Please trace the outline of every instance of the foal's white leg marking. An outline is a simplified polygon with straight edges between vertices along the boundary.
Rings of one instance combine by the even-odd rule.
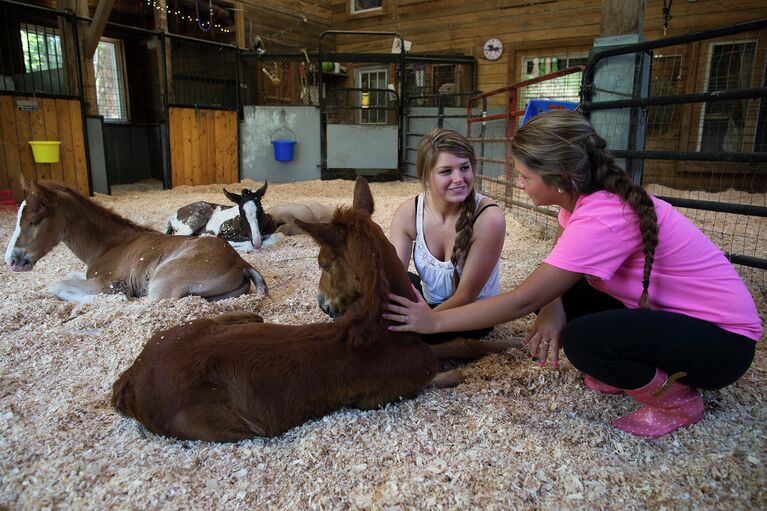
[[[66,275],[66,280],[84,280],[87,278],[85,272],[71,272]]]
[[[192,235],[192,229],[187,225],[178,219],[177,212],[170,217],[168,222],[172,230],[174,235]]]
[[[211,217],[205,227],[205,231],[212,233],[216,235],[220,232],[221,226],[224,222],[233,218],[239,215],[239,209],[236,207],[227,208],[222,210],[221,206],[218,206],[214,211]]]
[[[260,231],[257,218],[258,207],[253,201],[249,201],[244,204],[243,209],[245,213],[246,219],[250,227],[252,244],[255,249],[261,248],[262,242],[262,235]]]
[[[103,284],[100,279],[75,279],[71,280],[65,280],[56,284],[52,290],[53,294],[60,299],[68,301],[72,301],[82,303],[91,303],[97,294],[101,292]]]
[[[236,241],[228,241],[229,244],[238,251],[243,252],[250,252],[254,249],[254,245],[249,241],[244,241],[240,242]]]
[[[262,248],[274,245],[286,238],[285,234],[279,232],[275,232],[268,236],[263,239]]]
[[[22,215],[24,209],[27,202],[24,200],[19,207],[15,229],[9,241],[5,255],[5,260],[6,264],[11,265],[11,257],[12,253],[21,231],[20,226],[20,222]]]

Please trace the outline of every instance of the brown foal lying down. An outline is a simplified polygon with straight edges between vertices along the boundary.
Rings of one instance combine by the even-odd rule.
[[[427,384],[446,386],[459,383],[463,377],[457,370],[438,374],[437,356],[471,357],[508,348],[511,344],[461,340],[432,347],[421,341],[419,334],[389,332],[382,314],[388,291],[414,298],[408,277],[393,248],[378,225],[372,221],[373,201],[367,182],[358,177],[352,208],[338,208],[331,223],[298,223],[321,246],[318,259],[322,272],[319,296],[346,294],[358,297],[335,322],[296,326],[261,323],[261,318],[252,313],[231,313],[188,322],[153,335],[137,358],[113,386],[112,404],[120,413],[138,420],[153,433],[187,439],[234,441],[255,436],[276,436],[300,424],[344,407],[371,409],[415,394]]]
[[[248,292],[252,281],[259,293],[267,294],[267,287],[261,275],[223,240],[212,237],[171,236],[135,224],[74,191],[59,184],[33,182],[25,185],[27,195],[18,212],[16,229],[9,243],[5,257],[6,263],[15,271],[30,271],[36,262],[62,241],[87,267],[86,273],[60,282],[54,287],[53,293],[61,299],[84,302],[91,301],[96,294],[122,292],[131,297],[147,296],[151,299],[178,298],[188,295],[198,295],[211,300],[237,296]]]

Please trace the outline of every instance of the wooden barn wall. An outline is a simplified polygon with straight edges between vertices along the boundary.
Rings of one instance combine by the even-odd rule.
[[[412,53],[439,53],[472,55],[478,60],[477,86],[480,90],[489,91],[520,81],[521,72],[519,68],[524,53],[532,50],[550,52],[557,49],[587,53],[592,46],[594,38],[600,37],[602,24],[602,0],[498,0],[478,2],[467,2],[463,0],[382,0],[382,10],[351,15],[349,5],[351,0],[327,0],[332,16],[332,29],[344,30],[398,31],[406,40],[412,41]],[[673,36],[759,18],[767,17],[767,3],[763,0],[742,0],[735,4],[718,0],[698,0],[694,2],[682,1],[673,3],[667,36]],[[358,52],[391,50],[391,38],[338,38],[338,51]],[[644,36],[649,40],[663,37],[662,1],[646,1]],[[503,57],[493,63],[482,58],[482,45],[490,37],[500,38],[504,45]]]
[[[331,13],[328,7],[314,4],[322,4],[327,2],[312,2],[296,0],[272,0],[268,1],[252,0],[243,0],[242,4],[245,10],[245,22],[244,26],[246,47],[251,48],[251,35],[260,37],[267,51],[299,51],[303,49],[312,50],[317,48],[319,37],[322,32],[330,29]]]
[[[217,183],[231,183],[239,181],[238,166],[237,111],[212,110],[174,107],[169,109],[169,121],[172,174],[171,178],[172,186],[189,185],[201,185]]]
[[[0,189],[14,189],[16,200],[20,202],[24,197],[21,185],[21,174],[27,179],[52,180],[69,186],[86,196],[90,193],[88,179],[80,102],[76,100],[40,98],[0,95]],[[60,141],[60,158],[58,163],[35,163],[30,145],[29,140],[43,140]],[[16,100],[37,101],[38,111],[28,112],[18,110]]]

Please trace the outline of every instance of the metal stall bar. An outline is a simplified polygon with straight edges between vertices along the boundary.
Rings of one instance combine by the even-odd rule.
[[[406,98],[406,110],[407,126],[404,134],[406,154],[412,151],[417,151],[417,148],[410,146],[409,142],[411,138],[415,138],[420,139],[425,133],[415,131],[411,131],[410,119],[436,119],[436,127],[443,128],[445,119],[466,119],[466,114],[445,114],[445,103],[449,100],[455,98],[471,98],[481,93],[481,91],[471,91],[473,92],[442,94],[417,96],[413,96]],[[412,104],[418,101],[432,102],[437,101],[437,110],[436,114],[412,114],[411,109],[413,108]],[[406,167],[410,165],[415,165],[415,162],[409,161],[406,155],[404,163]]]
[[[323,90],[323,75],[320,64],[325,61],[335,62],[342,61],[356,62],[370,60],[378,62],[396,62],[399,66],[399,90],[404,92],[405,76],[405,53],[404,40],[398,32],[376,31],[357,31],[329,30],[324,32],[319,36],[317,59],[318,81],[318,91],[320,112],[321,140],[321,160],[320,164],[321,177],[327,174],[327,125],[325,113],[325,100]],[[399,39],[400,53],[395,55],[387,54],[370,54],[366,57],[360,54],[338,53],[324,53],[322,47],[323,38],[328,35],[357,36],[393,36]],[[402,102],[398,106],[398,169],[400,173],[404,173],[402,166],[403,127]]]
[[[597,65],[607,58],[625,55],[645,53],[653,50],[698,42],[715,41],[722,37],[767,29],[767,18],[689,34],[632,44],[598,52],[592,55],[585,67],[582,83],[582,110],[587,116],[592,112],[616,109],[641,109],[646,112],[648,108],[669,105],[714,104],[726,101],[743,100],[764,100],[767,96],[767,87],[752,87],[732,88],[674,95],[660,95],[641,97],[636,94],[630,99],[624,99],[594,102],[594,81]],[[618,158],[645,160],[667,160],[675,162],[718,162],[760,164],[767,162],[767,153],[734,151],[649,150],[610,150]],[[658,197],[677,207],[707,212],[742,215],[762,218],[767,217],[767,207],[758,205],[695,199],[687,197],[674,197],[658,193]],[[760,269],[767,269],[767,258],[724,252],[733,263]],[[764,176],[765,168],[756,166],[752,170],[754,178]],[[644,173],[635,177],[644,184]],[[680,193],[690,194],[692,190],[680,189]],[[758,233],[753,240],[760,239]]]
[[[550,216],[551,212],[546,209],[522,202],[513,200],[513,179],[510,154],[510,143],[517,129],[519,118],[525,115],[525,106],[519,105],[519,92],[526,87],[583,71],[583,66],[574,66],[520,82],[475,96],[469,100],[467,107],[467,135],[470,141],[480,144],[480,153],[478,161],[482,170],[485,163],[494,164],[501,164],[504,168],[504,180],[489,177],[483,173],[478,174],[480,178],[480,183],[487,182],[489,186],[496,185],[504,189],[502,196],[483,189],[483,192],[490,194],[497,200],[504,202],[507,206],[516,205]],[[503,94],[507,96],[504,102],[505,107],[502,113],[488,115],[488,102],[491,98]],[[504,136],[497,136],[487,137],[486,132],[488,123],[494,121],[505,121]],[[502,158],[491,158],[486,156],[485,144],[500,144],[504,144]],[[481,130],[478,136],[474,136],[472,132],[472,125],[480,122]],[[483,102],[480,116],[474,114],[475,105],[479,100]]]

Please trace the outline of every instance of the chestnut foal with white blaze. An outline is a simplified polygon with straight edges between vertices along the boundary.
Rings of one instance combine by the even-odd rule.
[[[16,229],[6,250],[5,261],[15,271],[29,271],[40,258],[62,241],[87,267],[86,273],[60,282],[52,290],[59,299],[82,302],[91,301],[96,294],[122,292],[131,297],[147,296],[152,300],[198,295],[211,300],[238,296],[248,292],[252,281],[259,293],[267,294],[267,287],[261,275],[224,241],[213,237],[170,236],[133,223],[63,185],[33,182],[24,184],[27,195],[18,212]]]
[[[439,351],[422,342],[419,334],[389,332],[382,314],[388,291],[415,298],[404,268],[380,227],[371,219],[373,200],[367,183],[358,177],[352,208],[338,208],[331,223],[298,223],[320,245],[319,262],[322,271],[319,296],[352,293],[359,297],[336,322],[294,326],[263,323],[258,314],[232,313],[191,321],[154,334],[132,365],[113,385],[112,404],[121,414],[138,419],[148,430],[161,435],[212,441],[236,441],[255,436],[275,436],[301,424],[344,407],[372,409],[414,394],[426,385],[449,386],[463,381],[459,370],[437,373],[437,356],[472,356],[507,349],[509,344],[483,342],[467,350],[467,344]]]

